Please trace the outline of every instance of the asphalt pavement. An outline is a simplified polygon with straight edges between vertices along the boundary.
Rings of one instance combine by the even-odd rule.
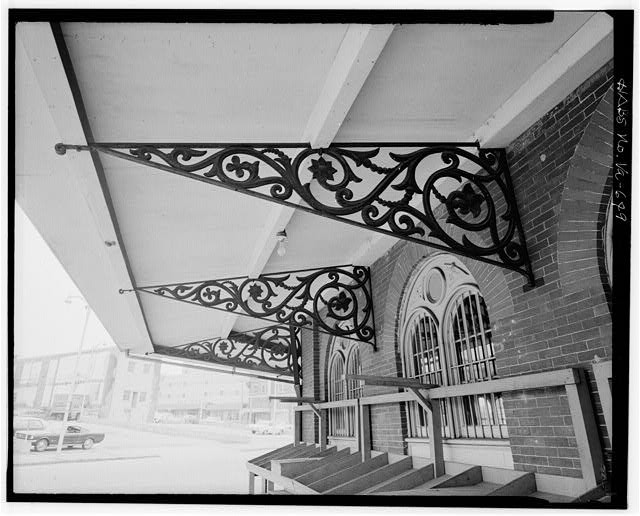
[[[243,494],[248,492],[248,475],[245,465],[247,460],[293,441],[291,436],[254,435],[245,430],[230,427],[226,433],[219,428],[193,428],[200,425],[183,425],[184,435],[179,435],[180,428],[158,427],[157,431],[148,431],[103,424],[91,423],[91,431],[105,431],[105,440],[89,450],[75,449],[64,450],[59,454],[54,451],[14,453],[14,491],[20,493],[97,493],[210,494]]]

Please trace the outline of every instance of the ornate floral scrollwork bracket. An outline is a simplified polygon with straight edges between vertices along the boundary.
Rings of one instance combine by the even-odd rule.
[[[446,143],[412,144],[368,143],[334,144],[324,149],[313,149],[304,144],[200,144],[94,143],[85,147],[59,143],[54,150],[63,155],[68,149],[96,151],[185,177],[289,206],[343,222],[496,265],[523,274],[533,288],[535,282],[504,149],[481,149],[475,144]],[[380,151],[390,147],[401,148],[402,152]]]
[[[301,374],[299,329],[294,327],[279,325],[275,325],[246,332],[230,334],[227,338],[215,338],[202,340],[174,347],[168,346],[154,345],[154,352],[163,355],[258,371],[294,377],[297,382]]]
[[[138,291],[192,304],[302,328],[315,329],[333,336],[340,336],[372,344],[375,350],[375,335],[373,319],[373,307],[370,282],[370,270],[365,267],[347,265],[263,275],[256,278],[242,277],[192,282],[136,287]]]

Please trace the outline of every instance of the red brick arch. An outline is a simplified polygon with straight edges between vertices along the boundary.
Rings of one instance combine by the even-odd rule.
[[[568,169],[563,191],[559,217],[557,259],[562,291],[565,295],[574,293],[591,287],[608,289],[608,283],[603,280],[602,241],[600,232],[611,190],[609,179],[612,171],[613,131],[613,85],[599,102],[576,148]]]

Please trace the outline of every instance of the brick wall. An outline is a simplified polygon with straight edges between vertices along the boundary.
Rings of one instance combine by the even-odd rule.
[[[610,446],[591,368],[592,359],[611,357],[611,321],[608,286],[603,284],[600,229],[610,192],[609,176],[612,164],[612,62],[605,66],[518,138],[508,148],[508,158],[535,276],[544,280],[544,285],[526,292],[522,289],[520,277],[506,273],[514,313],[509,320],[498,321],[498,330],[493,334],[501,343],[497,362],[498,374],[506,376],[571,367],[583,367],[590,383],[595,408],[598,415],[605,455],[609,458]],[[577,477],[582,475],[567,402],[562,389],[548,389],[543,391],[516,392],[504,396],[515,469]]]
[[[312,330],[302,330],[300,335],[301,343],[302,385],[302,395],[305,397],[312,397],[317,400],[320,395],[320,373],[319,362],[320,352],[318,344],[319,338],[319,334],[316,329]],[[312,411],[304,411],[302,417],[302,440],[309,443],[314,442],[318,442],[318,429],[317,420]]]

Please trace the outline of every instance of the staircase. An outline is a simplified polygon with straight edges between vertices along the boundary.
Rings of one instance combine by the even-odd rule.
[[[363,462],[359,453],[353,453],[348,449],[329,448],[322,450],[315,444],[297,446],[289,445],[248,461],[247,466],[250,473],[265,479],[270,487],[267,492],[271,494],[305,494],[403,496],[524,496],[553,503],[566,503],[583,500],[584,496],[579,498],[537,491],[534,473],[498,468],[449,462],[445,462],[445,474],[434,479],[433,464],[414,469],[412,457],[406,456],[391,456],[386,453],[372,451],[370,459]],[[281,490],[274,491],[274,484]]]

